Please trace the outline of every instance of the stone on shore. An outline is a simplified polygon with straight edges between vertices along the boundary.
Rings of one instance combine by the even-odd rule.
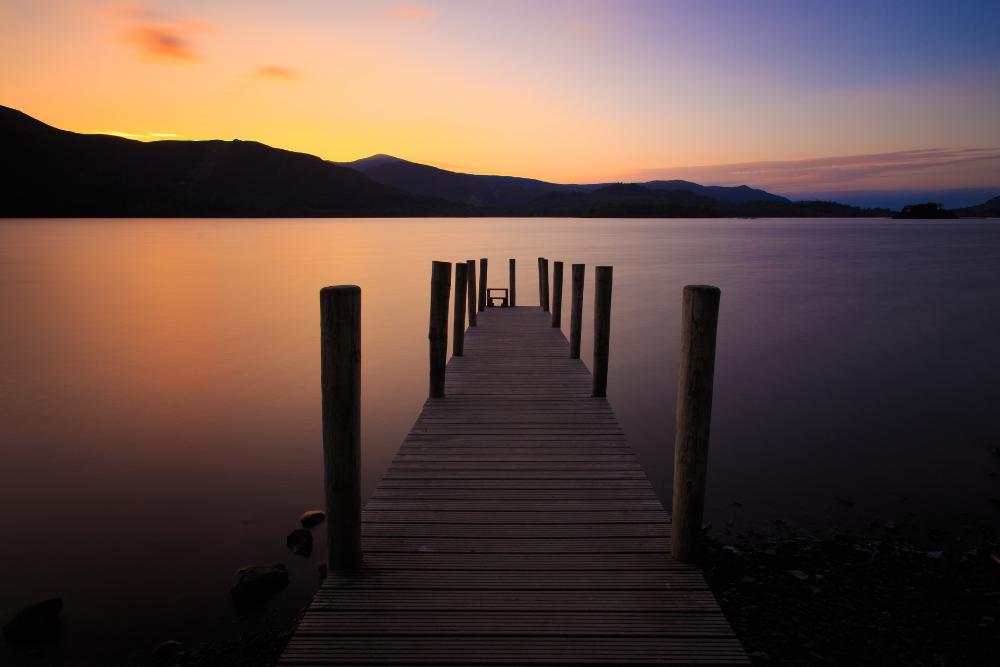
[[[57,618],[63,607],[62,598],[51,598],[38,603],[27,606],[15,615],[3,628],[3,633],[7,642],[12,644],[41,642],[54,636],[58,632],[59,626]]]
[[[324,512],[317,510],[310,510],[303,513],[299,519],[303,527],[312,527],[321,523],[325,520],[326,516]]]
[[[300,528],[292,531],[286,538],[286,544],[291,551],[298,555],[307,556],[311,553],[313,546],[313,538],[311,533],[307,529]]]
[[[285,565],[280,563],[272,566],[250,566],[242,568],[237,572],[237,581],[231,589],[232,598],[237,605],[259,603],[285,588],[288,584],[288,573]]]

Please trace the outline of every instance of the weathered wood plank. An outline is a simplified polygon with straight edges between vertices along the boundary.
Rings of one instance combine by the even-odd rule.
[[[281,658],[281,665],[510,665],[747,664],[747,658],[697,568],[670,559],[671,520],[645,476],[606,398],[592,398],[593,380],[582,360],[570,358],[566,339],[539,307],[513,307],[480,312],[476,326],[465,332],[464,356],[449,361],[445,381],[447,399],[429,399],[362,512],[363,567],[353,571],[332,572],[321,588]]]

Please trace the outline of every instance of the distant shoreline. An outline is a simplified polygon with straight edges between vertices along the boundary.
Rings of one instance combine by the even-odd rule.
[[[295,218],[481,217],[568,218],[882,218],[900,213],[889,208],[866,208],[830,201],[796,201],[749,185],[725,186],[705,185],[683,180],[578,184],[563,184],[518,177],[459,173],[380,154],[345,164],[330,162],[316,156],[273,148],[253,141],[166,141],[142,142],[109,135],[81,134],[57,129],[16,110],[0,106],[0,133],[5,149],[0,157],[6,169],[8,193],[0,203],[0,216],[24,218],[56,217]],[[958,216],[1000,216],[1000,196],[982,204],[952,211]]]

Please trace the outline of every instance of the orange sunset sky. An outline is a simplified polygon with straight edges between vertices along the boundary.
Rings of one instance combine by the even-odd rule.
[[[76,0],[1,0],[0,33],[5,53],[0,75],[0,102],[62,129],[119,134],[137,138],[250,139],[335,160],[349,160],[381,152],[464,172],[511,174],[564,182],[682,177],[723,184],[748,183],[788,192],[810,188],[983,187],[1000,185],[1000,47],[992,32],[1000,22],[1000,2],[894,4],[785,2],[396,2],[242,1],[107,2]]]

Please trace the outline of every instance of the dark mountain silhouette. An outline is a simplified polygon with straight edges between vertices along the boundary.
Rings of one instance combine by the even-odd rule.
[[[768,192],[747,187],[704,186],[686,181],[653,181],[643,184],[563,185],[525,178],[464,174],[410,162],[387,155],[377,155],[349,163],[331,163],[314,156],[272,148],[253,141],[159,141],[146,143],[104,135],[83,135],[53,128],[16,110],[0,106],[0,164],[5,175],[5,193],[0,202],[0,217],[76,216],[271,216],[426,216],[709,217],[833,217],[884,216],[892,212],[884,209],[865,209],[829,202],[793,202]],[[970,215],[990,215],[993,199]]]
[[[459,202],[478,207],[513,206],[524,204],[549,192],[576,187],[562,185],[526,178],[469,174],[450,171],[381,154],[351,162],[337,163],[362,172],[375,181],[415,194]]]
[[[892,216],[894,219],[954,219],[960,217],[955,213],[943,208],[942,204],[930,202],[930,203],[905,205],[900,212]]]
[[[639,184],[613,184],[583,191],[550,192],[520,207],[521,214],[536,216],[627,217],[710,217],[718,214],[718,202],[688,191],[655,190]]]
[[[954,213],[962,217],[1000,217],[1000,195],[980,204],[975,206],[953,209]]]
[[[787,198],[762,190],[743,185],[731,187],[723,186],[706,186],[682,180],[670,180],[668,181],[651,181],[644,184],[649,189],[679,191],[684,190],[713,199],[719,202],[733,204],[741,204],[753,202],[789,202]]]
[[[790,202],[782,198],[734,203],[723,202],[688,190],[653,189],[644,184],[615,184],[581,192],[556,192],[550,193],[510,212],[504,210],[503,215],[567,216],[594,217],[852,217],[872,217],[888,215],[892,212],[884,209],[864,209],[832,202]]]
[[[6,175],[0,210],[1,216],[344,216],[443,215],[461,214],[466,208],[453,202],[437,201],[406,193],[373,181],[357,171],[330,163],[314,156],[272,148],[256,142],[232,141],[161,141],[146,143],[105,135],[84,135],[56,129],[13,109],[0,107],[1,164]]]
[[[361,171],[376,181],[414,194],[460,202],[479,207],[517,207],[528,204],[539,198],[553,193],[564,194],[583,193],[601,190],[616,185],[612,183],[588,184],[560,184],[518,177],[470,174],[450,171],[409,161],[383,154],[379,154],[351,162],[337,163]],[[640,184],[650,190],[687,191],[719,202],[736,204],[760,201],[789,201],[783,197],[744,185],[735,187],[717,186],[706,186],[682,180],[652,181]]]

